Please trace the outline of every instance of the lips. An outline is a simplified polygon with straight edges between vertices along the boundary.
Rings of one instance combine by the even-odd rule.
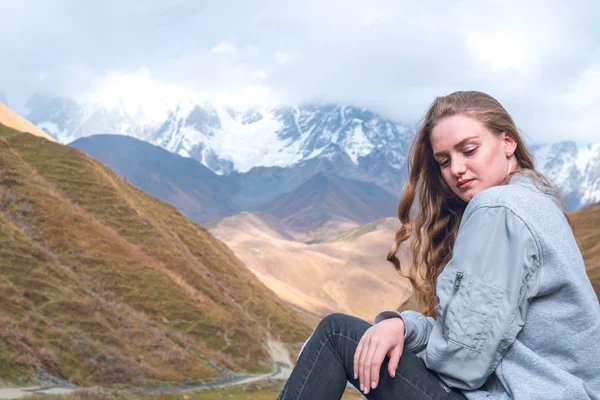
[[[457,187],[461,189],[462,189],[470,185],[470,183],[474,180],[472,179],[464,179],[466,180],[462,180],[457,183]]]

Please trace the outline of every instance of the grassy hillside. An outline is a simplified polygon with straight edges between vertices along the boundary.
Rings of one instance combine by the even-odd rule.
[[[570,214],[575,226],[576,233],[578,238],[580,247],[583,255],[590,280],[599,299],[600,299],[600,203],[577,211]]]
[[[254,277],[223,243],[211,236],[205,229],[183,217],[174,207],[153,198],[121,179],[108,168],[78,150],[0,126],[0,294],[0,380],[16,382],[19,377],[34,375],[40,368],[79,384],[139,383],[157,381],[197,381],[219,375],[222,367],[234,370],[263,371],[271,368],[263,342],[268,336],[287,342],[303,341],[310,332],[294,313]]]

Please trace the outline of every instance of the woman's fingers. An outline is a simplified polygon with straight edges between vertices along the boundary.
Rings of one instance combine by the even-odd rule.
[[[362,372],[361,357],[364,356],[367,345],[368,337],[369,337],[368,333],[368,329],[358,343],[358,345],[354,354],[354,375],[355,379],[359,379],[362,384],[363,373]],[[362,386],[361,389],[362,391]]]
[[[359,367],[360,356],[361,356],[364,346],[365,339],[367,335],[366,336],[366,332],[361,339],[355,351],[353,362],[353,365],[354,379],[358,379],[360,370]]]
[[[367,370],[365,366],[367,362],[369,354],[372,350],[372,338],[370,334],[371,332],[367,331],[368,334],[365,334],[365,338],[359,359],[358,367],[358,371],[360,383],[360,387],[362,391],[366,394],[369,383],[367,375]]]
[[[354,376],[359,379],[360,387],[364,394],[368,394],[373,389],[377,387],[380,377],[380,369],[386,355],[390,356],[389,366],[388,371],[391,376],[395,378],[395,370],[397,369],[404,346],[403,323],[398,323],[399,319],[389,319],[381,322],[368,329],[360,340],[355,352],[353,362]]]
[[[380,344],[376,349],[371,360],[370,367],[370,375],[371,389],[375,389],[379,383],[379,375],[382,364],[388,351],[387,348]]]
[[[364,386],[364,392],[365,394],[369,393],[371,386],[371,363],[375,352],[377,348],[377,342],[371,338],[368,342],[368,346],[363,353],[364,357],[361,357],[360,365],[361,369],[361,382]]]
[[[388,371],[391,377],[393,378],[395,377],[395,373],[399,363],[403,350],[403,343],[401,343],[393,348],[390,352],[389,354]]]

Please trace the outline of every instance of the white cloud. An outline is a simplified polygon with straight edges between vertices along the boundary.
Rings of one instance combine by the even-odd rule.
[[[264,86],[249,84],[237,85],[228,87],[221,85],[203,90],[198,90],[187,86],[174,84],[162,81],[152,75],[148,69],[141,69],[132,73],[123,73],[116,71],[110,71],[93,81],[92,90],[88,93],[78,97],[80,101],[93,104],[101,104],[109,108],[124,108],[128,114],[134,115],[141,106],[148,115],[159,116],[164,114],[175,106],[185,107],[206,101],[219,105],[224,105],[243,110],[258,104],[265,105],[275,105],[281,103],[271,89]]]
[[[143,68],[135,72],[126,74],[115,71],[110,71],[93,81],[93,89],[84,95],[79,96],[78,100],[95,104],[101,104],[107,107],[123,107],[129,115],[135,115],[139,107],[143,105],[147,113],[154,116],[163,115],[166,119],[167,106],[172,106],[180,102],[185,103],[192,100],[201,101],[206,100],[203,95],[183,87],[157,82],[151,75],[151,71]]]
[[[211,49],[211,52],[216,53],[235,53],[237,50],[235,46],[230,43],[225,42],[221,42],[215,46]]]
[[[283,52],[277,52],[275,55],[275,59],[276,63],[281,65],[286,64],[294,60],[295,57],[291,54]]]
[[[591,111],[590,109],[598,110],[600,106],[600,64],[595,64],[588,67],[583,72],[573,83],[570,89],[562,96],[565,106],[574,111],[577,110],[586,110]]]
[[[465,40],[469,48],[477,58],[489,64],[493,69],[498,70],[506,69],[512,67],[516,68],[524,66],[529,50],[527,44],[523,41],[525,35],[512,31],[506,32],[495,32],[491,33],[479,32],[469,32],[465,34]]]
[[[0,41],[1,54],[11,54],[11,63],[0,65],[0,88],[13,103],[24,103],[27,94],[40,87],[62,94],[90,93],[98,89],[93,82],[132,79],[138,92],[150,96],[144,89],[144,79],[214,97],[221,102],[269,102],[295,103],[317,99],[366,106],[391,118],[415,123],[435,97],[456,90],[474,89],[486,91],[499,99],[534,141],[556,140],[575,133],[579,141],[595,140],[599,102],[596,96],[598,53],[600,3],[592,1],[564,2],[557,0],[479,1],[471,0],[429,3],[389,0],[366,2],[357,0],[306,0],[302,2],[247,1],[195,2],[133,1],[125,5],[117,0],[96,3],[83,7],[76,0],[64,0],[51,9],[34,0],[21,0],[17,5],[0,2],[4,22],[0,27],[0,37],[12,39]],[[104,29],[109,19],[112,29]],[[116,92],[119,85],[109,84]]]

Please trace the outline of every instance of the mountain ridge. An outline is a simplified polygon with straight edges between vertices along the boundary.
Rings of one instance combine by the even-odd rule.
[[[266,212],[278,218],[284,226],[288,226],[292,230],[305,232],[319,227],[331,220],[365,223],[393,215],[396,207],[396,198],[376,185],[342,178],[323,172],[319,172],[293,191],[282,195],[270,202],[259,207],[259,211]]]
[[[204,222],[230,215],[239,211],[230,200],[236,190],[236,184],[225,177],[219,176],[197,161],[177,155],[157,146],[128,136],[106,134],[82,138],[73,142],[69,145],[80,150],[109,166],[136,186],[158,198],[175,206],[191,219],[197,222]]]
[[[191,219],[199,223],[205,223],[246,210],[260,211],[277,217],[284,230],[293,229],[304,231],[309,230],[338,217],[363,222],[368,222],[365,218],[382,218],[395,213],[395,197],[372,183],[335,177],[336,167],[329,159],[313,159],[290,169],[256,167],[244,174],[236,174],[225,176],[216,174],[195,160],[171,153],[161,148],[128,136],[118,135],[96,135],[76,140],[71,145],[89,154],[112,168],[141,189],[175,206]],[[323,192],[327,189],[314,182],[318,179],[331,184],[331,190]],[[302,224],[302,211],[304,216],[311,216],[311,223]],[[307,197],[302,191],[310,190],[312,194]],[[328,204],[315,202],[319,197]],[[281,212],[296,216],[285,216]],[[326,173],[321,170],[328,170],[333,173]]]

